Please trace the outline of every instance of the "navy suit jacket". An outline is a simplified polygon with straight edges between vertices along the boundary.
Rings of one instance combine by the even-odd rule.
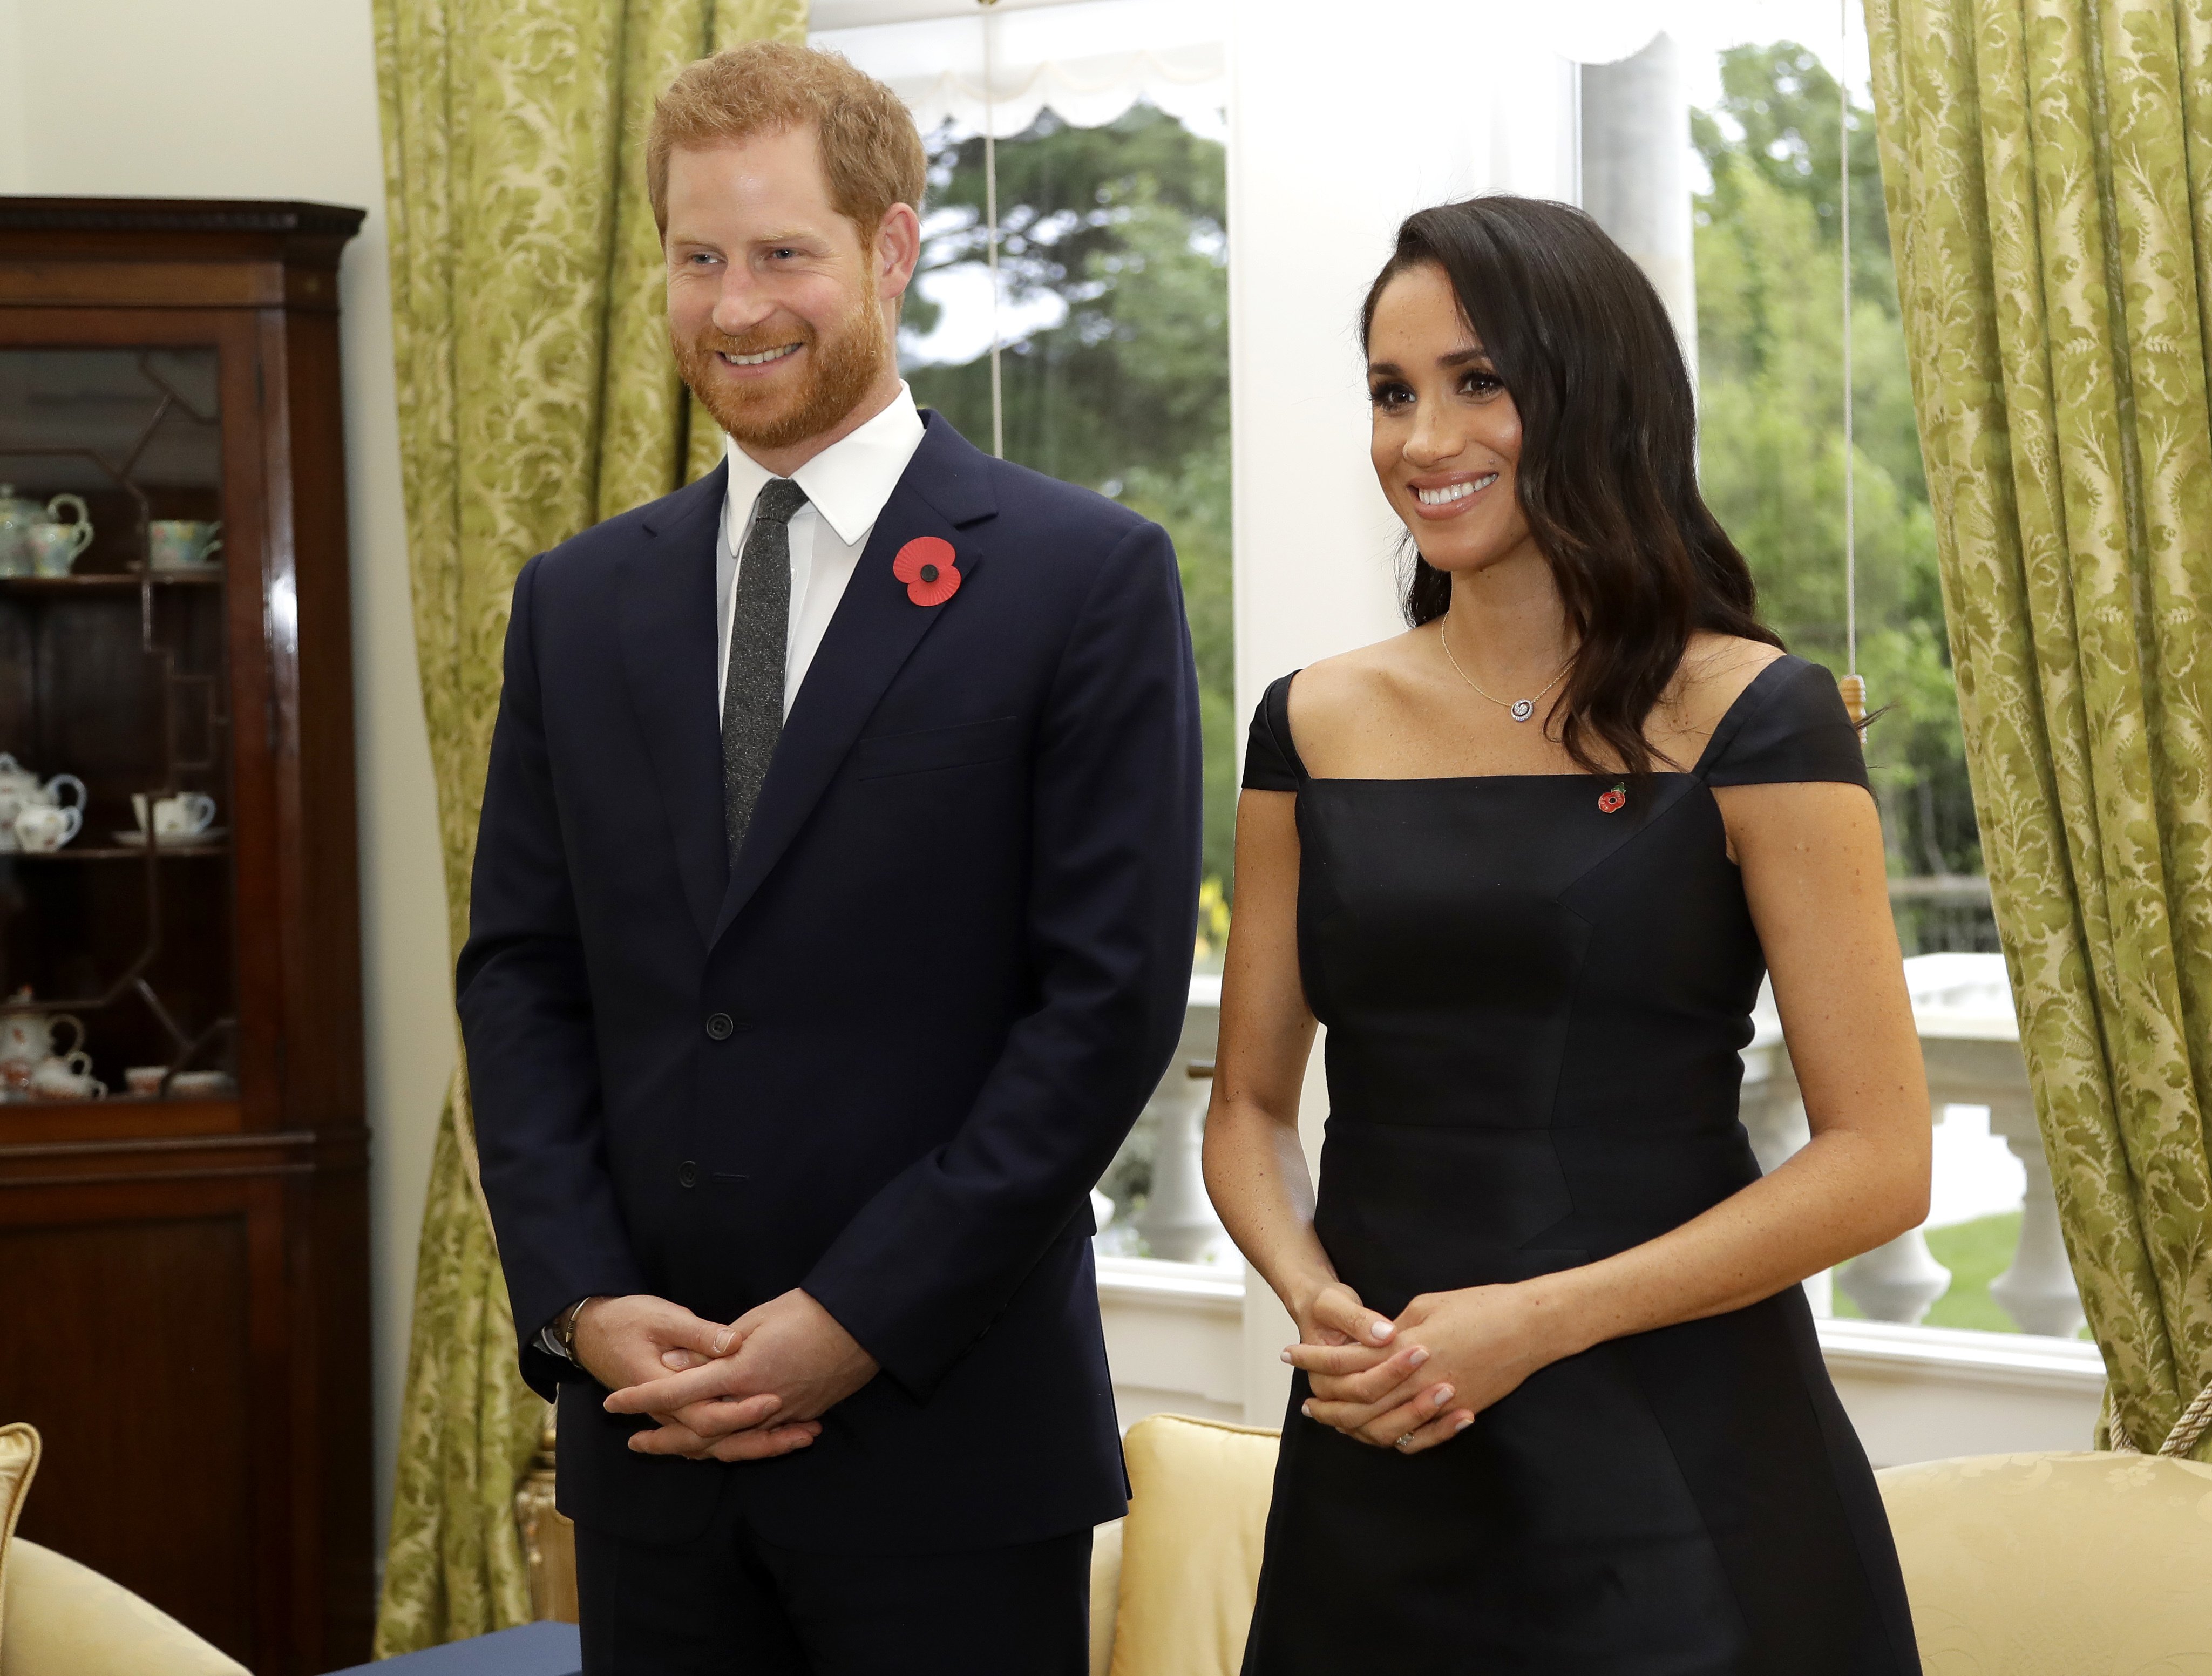
[[[725,471],[536,556],[516,580],[458,989],[483,1175],[530,1383],[559,1400],[559,1503],[575,1520],[629,1536],[682,1539],[701,1533],[727,1493],[763,1540],[820,1552],[939,1552],[1043,1539],[1119,1515],[1126,1488],[1097,1305],[1087,1199],[1174,1051],[1187,999],[1200,848],[1199,706],[1176,560],[1165,532],[1108,500],[980,453],[938,415],[884,509],[791,709],[735,868],[726,860],[716,683],[715,542]],[[832,1412],[812,1447],[771,1461],[729,1466],[633,1454],[596,1381],[534,1345],[537,1330],[580,1296],[652,1292],[722,1321],[803,1286],[875,1357],[883,1372]],[[946,604],[917,606],[892,572],[898,548],[923,535],[950,542],[963,580]]]

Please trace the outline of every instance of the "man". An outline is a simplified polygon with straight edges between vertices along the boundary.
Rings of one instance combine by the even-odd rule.
[[[832,55],[763,43],[690,65],[659,103],[647,140],[649,180],[667,256],[671,334],[683,375],[734,440],[725,468],[533,559],[517,580],[459,984],[483,1169],[531,1383],[558,1400],[561,1508],[575,1520],[586,1670],[1044,1676],[1084,1670],[1089,1530],[1122,1511],[1124,1485],[1091,1262],[1087,1196],[1168,1060],[1186,997],[1199,854],[1198,705],[1175,559],[1164,533],[1109,501],[981,455],[937,415],[918,413],[895,367],[896,312],[918,260],[925,154],[896,97]]]

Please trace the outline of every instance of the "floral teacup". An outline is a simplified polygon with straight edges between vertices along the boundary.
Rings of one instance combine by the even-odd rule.
[[[15,820],[15,835],[20,849],[26,853],[52,853],[76,837],[82,827],[82,815],[79,808],[36,803],[20,811]]]

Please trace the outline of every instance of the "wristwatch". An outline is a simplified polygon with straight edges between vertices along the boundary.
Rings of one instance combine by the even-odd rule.
[[[544,1336],[547,1347],[572,1363],[575,1362],[574,1337],[576,1322],[582,1309],[594,1298],[592,1295],[579,1300],[562,1313],[546,1330]]]

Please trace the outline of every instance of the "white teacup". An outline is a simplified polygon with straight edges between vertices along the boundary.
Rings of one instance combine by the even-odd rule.
[[[64,1055],[50,1056],[34,1069],[30,1079],[30,1092],[34,1099],[64,1100],[101,1099],[106,1096],[106,1088],[91,1076],[92,1061],[88,1054],[81,1050]]]
[[[230,1097],[236,1093],[236,1084],[228,1072],[215,1070],[179,1071],[168,1078],[169,1093],[175,1097],[188,1099],[212,1099]]]
[[[195,836],[209,829],[215,819],[218,809],[212,797],[202,792],[185,792],[153,800],[150,806],[152,829],[158,838],[177,838]],[[133,793],[131,802],[142,833],[149,827],[149,800],[144,793]]]
[[[22,809],[15,818],[14,829],[18,846],[26,853],[49,853],[58,850],[75,837],[82,829],[82,817],[80,809],[40,803]]]
[[[94,532],[85,502],[74,494],[58,495],[46,504],[47,521],[33,522],[18,532],[22,549],[29,556],[31,573],[44,578],[68,576],[76,558],[93,542]],[[64,521],[63,513],[70,509],[76,513],[73,521]]]
[[[33,525],[23,534],[23,541],[31,556],[32,572],[37,577],[52,579],[68,576],[77,556],[82,554],[93,537],[93,526],[88,523],[43,523]]]
[[[156,570],[196,569],[207,566],[223,544],[217,533],[222,528],[221,523],[189,520],[154,520],[149,525],[149,548],[150,566]]]

